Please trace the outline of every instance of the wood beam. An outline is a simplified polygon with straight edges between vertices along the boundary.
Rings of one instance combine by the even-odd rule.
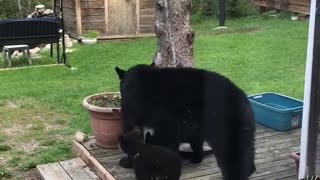
[[[80,0],[75,0],[75,4],[76,10],[75,9],[76,13],[76,27],[78,35],[82,35],[82,22],[81,11],[81,7]]]

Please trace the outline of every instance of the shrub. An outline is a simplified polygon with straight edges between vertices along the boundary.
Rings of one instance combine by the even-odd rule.
[[[34,11],[36,5],[40,4],[38,3],[45,5],[45,8],[48,9],[53,9],[52,4],[52,0],[20,0],[20,5],[21,9],[20,10],[18,0],[0,0],[0,5],[1,3],[0,10],[0,19],[15,18],[25,18],[26,16]]]
[[[92,39],[97,38],[97,37],[99,34],[99,32],[94,30],[89,30],[85,33],[84,34],[83,36],[86,38]]]
[[[247,16],[251,15],[256,14],[256,11],[252,4],[250,0],[226,0],[226,13],[227,17],[236,18]],[[199,14],[203,16],[219,16],[219,0],[193,0],[193,14]]]

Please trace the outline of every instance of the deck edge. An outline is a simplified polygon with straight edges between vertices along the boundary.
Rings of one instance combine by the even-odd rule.
[[[109,171],[104,168],[91,154],[83,145],[78,142],[74,140],[73,143],[72,150],[74,157],[79,157],[98,175],[98,177],[102,179],[103,180],[116,180]]]

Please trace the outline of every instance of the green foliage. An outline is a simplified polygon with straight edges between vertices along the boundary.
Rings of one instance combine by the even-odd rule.
[[[0,142],[5,142],[7,138],[6,136],[1,133],[0,134]]]
[[[290,19],[291,17],[292,15],[293,17],[294,13],[287,11],[281,11],[273,10],[271,11],[267,11],[261,14],[264,19]]]
[[[52,4],[52,0],[20,0],[21,6],[21,10],[19,9],[18,0],[0,0],[0,19],[17,18],[24,18],[29,14],[34,11],[36,5],[40,4],[38,3],[45,5],[45,8],[48,9],[53,9]]]
[[[197,14],[193,14],[190,18],[190,23],[193,24],[203,23],[203,22],[213,19],[212,16],[204,16],[199,13],[195,13]],[[216,19],[215,17],[214,19]]]
[[[247,16],[251,15],[256,14],[256,11],[252,4],[250,0],[226,0],[226,13],[227,17],[236,18]],[[193,0],[193,14],[199,14],[202,16],[214,16],[218,17],[219,15],[219,0]]]
[[[9,162],[8,160],[8,164],[13,167],[18,166],[19,166],[21,159],[20,157],[13,157],[12,160],[11,158]]]
[[[10,178],[12,176],[10,172],[4,168],[5,167],[0,166],[0,179],[5,178]]]
[[[11,146],[7,145],[4,145],[0,144],[0,153],[2,151],[6,151],[11,150]]]
[[[99,34],[99,32],[94,30],[89,30],[85,33],[84,34],[83,36],[87,38],[92,39],[97,38],[97,37]]]

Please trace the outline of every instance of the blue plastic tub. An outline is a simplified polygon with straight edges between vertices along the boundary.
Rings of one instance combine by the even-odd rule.
[[[264,93],[252,95],[248,97],[252,107],[255,116],[256,122],[260,124],[271,128],[277,130],[281,131],[285,131],[301,127],[302,120],[302,116],[303,102],[299,100],[283,95],[275,93]]]

